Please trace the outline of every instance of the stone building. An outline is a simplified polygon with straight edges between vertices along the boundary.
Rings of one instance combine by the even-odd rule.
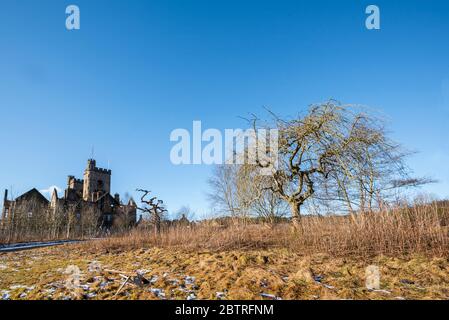
[[[108,229],[114,226],[132,226],[136,224],[136,216],[137,206],[132,197],[125,205],[120,199],[119,194],[111,195],[111,170],[100,168],[96,166],[96,161],[89,158],[84,174],[83,179],[78,179],[73,176],[68,176],[67,185],[63,197],[59,198],[56,190],[54,190],[49,202],[37,189],[33,189],[27,192],[13,200],[8,200],[8,190],[5,190],[4,201],[2,213],[2,222],[6,221],[14,216],[14,210],[19,207],[27,207],[26,211],[31,215],[35,211],[43,209],[43,208],[56,211],[71,210],[76,213],[76,218],[80,219],[82,213],[90,212],[94,212],[98,213],[98,226],[105,229]]]

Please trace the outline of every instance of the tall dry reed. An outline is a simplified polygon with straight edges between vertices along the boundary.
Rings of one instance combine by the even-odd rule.
[[[302,218],[300,230],[293,230],[288,222],[271,225],[267,224],[248,224],[238,223],[225,226],[211,223],[201,223],[189,226],[166,227],[159,236],[144,228],[134,230],[127,234],[89,243],[85,246],[93,250],[117,250],[159,247],[201,251],[206,250],[216,251],[238,249],[286,248],[305,253],[326,253],[337,256],[343,256],[351,254],[364,255],[373,255],[377,254],[394,255],[422,254],[427,255],[447,256],[449,247],[448,223],[449,219],[449,206],[444,203],[435,203],[428,205],[417,205],[409,207],[343,216],[306,216]]]

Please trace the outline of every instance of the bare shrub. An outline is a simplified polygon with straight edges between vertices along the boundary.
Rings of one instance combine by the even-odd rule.
[[[32,241],[43,241],[50,240],[90,238],[99,234],[99,230],[98,225],[101,214],[97,208],[88,206],[83,207],[73,206],[58,206],[52,207],[32,201],[17,204],[11,209],[10,214],[5,221],[1,221],[0,236],[0,243],[10,243]]]
[[[156,247],[176,248],[195,251],[206,250],[214,251],[240,249],[252,249],[276,247],[286,248],[303,253],[326,253],[336,256],[344,256],[349,254],[364,255],[376,255],[381,254],[393,256],[415,254],[447,256],[449,244],[448,228],[445,224],[449,215],[449,207],[443,203],[435,202],[431,204],[410,206],[375,212],[366,212],[354,215],[304,216],[301,222],[301,228],[304,232],[300,234],[293,232],[289,223],[279,223],[269,228],[262,224],[235,224],[223,225],[211,223],[200,223],[191,227],[176,226],[164,228],[160,234],[156,235],[138,229],[126,234],[88,243],[84,246],[95,251],[104,251]]]

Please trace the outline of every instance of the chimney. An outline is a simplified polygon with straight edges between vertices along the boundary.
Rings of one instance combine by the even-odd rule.
[[[4,202],[5,204],[8,199],[8,191],[9,190],[5,189],[4,196]]]
[[[114,196],[115,201],[119,204],[120,204],[120,196],[117,192]]]

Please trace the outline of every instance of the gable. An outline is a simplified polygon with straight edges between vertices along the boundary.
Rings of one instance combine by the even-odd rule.
[[[42,195],[37,189],[34,188],[29,191],[16,198],[16,202],[27,201],[36,201],[40,203],[47,204],[49,203],[49,200]]]
[[[114,197],[111,196],[110,193],[105,193],[96,201],[94,202],[104,204],[117,206],[121,204],[117,202]]]

